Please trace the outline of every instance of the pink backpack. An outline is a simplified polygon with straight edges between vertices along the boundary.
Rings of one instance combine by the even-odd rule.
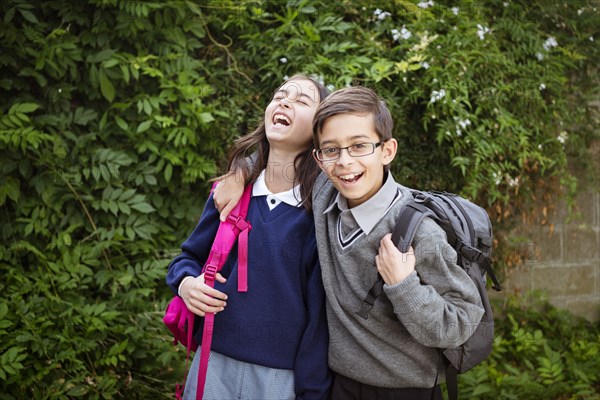
[[[224,222],[221,222],[218,229],[207,260],[202,271],[207,285],[214,288],[214,282],[217,272],[221,269],[239,235],[238,258],[238,291],[247,292],[247,271],[248,237],[251,226],[246,220],[252,189],[251,183],[245,189],[241,199]],[[195,315],[188,310],[184,302],[179,296],[175,296],[168,305],[163,319],[164,323],[174,336],[173,344],[182,343],[187,348],[186,363],[186,377],[187,373],[190,351],[197,351],[198,345],[193,338],[193,330]],[[201,354],[198,376],[196,399],[201,400],[203,395],[214,324],[214,313],[206,313],[204,320]],[[185,384],[185,379],[183,385],[176,385],[176,400],[181,400]]]

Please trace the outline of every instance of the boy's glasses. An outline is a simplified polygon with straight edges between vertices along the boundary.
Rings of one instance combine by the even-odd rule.
[[[339,148],[341,147],[328,147],[315,150],[316,158],[320,161],[333,161],[339,159],[341,155],[342,150],[346,149],[351,157],[360,157],[369,155],[374,153],[375,149],[384,143],[386,141],[382,141],[377,143],[357,143],[350,146]]]

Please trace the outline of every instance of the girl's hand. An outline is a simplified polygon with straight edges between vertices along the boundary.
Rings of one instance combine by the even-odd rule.
[[[401,253],[391,240],[391,234],[387,234],[381,240],[378,254],[375,259],[377,268],[385,283],[391,286],[401,282],[415,270],[415,259],[413,247],[410,247],[407,253]]]
[[[213,194],[213,199],[216,207],[220,214],[220,220],[224,222],[229,214],[237,204],[241,198],[245,187],[243,176],[240,174],[232,173],[228,173],[219,182],[215,188]]]
[[[195,314],[203,317],[207,313],[216,313],[224,310],[227,298],[226,294],[207,285],[204,279],[204,273],[197,278],[187,279],[182,285],[180,289],[180,295],[189,310]],[[227,280],[218,272],[215,279],[222,284]]]

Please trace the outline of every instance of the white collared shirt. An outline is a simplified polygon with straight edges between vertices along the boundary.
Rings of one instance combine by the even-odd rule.
[[[252,195],[253,197],[260,196],[266,196],[266,200],[270,210],[272,210],[282,202],[295,207],[299,207],[301,203],[300,185],[297,185],[293,188],[287,191],[274,194],[267,188],[265,177],[265,170],[263,170],[257,179],[253,186]]]

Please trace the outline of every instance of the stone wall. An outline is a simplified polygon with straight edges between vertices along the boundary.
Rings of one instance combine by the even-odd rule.
[[[576,213],[569,218],[565,206],[560,207],[550,219],[548,224],[542,226],[521,228],[513,233],[525,239],[527,259],[523,265],[509,271],[504,278],[505,294],[522,294],[532,291],[542,292],[552,304],[593,321],[600,321],[600,189],[597,185],[588,185],[576,198]]]

